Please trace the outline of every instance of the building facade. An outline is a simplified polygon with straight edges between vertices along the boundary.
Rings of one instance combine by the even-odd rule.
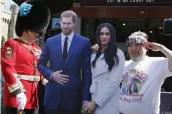
[[[5,0],[0,0],[0,28],[1,26],[0,33],[0,40],[1,38],[0,42],[1,50],[3,47],[3,45],[7,39],[16,37],[15,30],[15,26],[16,18],[18,10],[18,6],[15,4],[14,4],[9,7],[5,6]]]
[[[163,29],[163,19],[172,17],[172,12],[170,12],[172,9],[172,1],[170,0],[80,0],[80,2],[74,4],[72,10],[74,10],[77,14],[80,19],[81,17],[81,29],[80,33],[85,36],[89,38],[92,44],[95,44],[96,39],[95,38],[95,32],[97,27],[102,23],[108,23],[112,24],[115,28],[116,30],[117,42],[121,48],[126,54],[127,57],[127,51],[125,47],[125,43],[126,39],[132,32],[137,31],[143,31],[147,33],[149,37],[149,41],[160,42],[165,45],[169,48],[172,49],[172,48],[171,44],[167,43],[170,41],[170,36],[165,35]],[[153,56],[158,56],[154,54],[156,53],[149,53]]]
[[[147,33],[149,37],[148,40],[152,42],[155,42],[163,44],[171,50],[172,50],[171,40],[171,36],[164,34],[163,27],[163,22],[165,18],[171,18],[172,16],[172,0],[80,0],[80,2],[73,5],[72,10],[76,12],[79,18],[81,18],[81,29],[80,33],[84,36],[88,37],[93,45],[93,43],[94,45],[96,40],[95,35],[96,28],[102,23],[109,23],[113,25],[116,30],[116,34],[117,44],[120,49],[122,49],[125,54],[127,60],[128,58],[129,60],[127,49],[125,44],[126,40],[126,39],[131,33],[135,31],[139,31],[139,30]],[[172,92],[172,87],[170,83],[172,82],[172,77],[170,77],[165,80],[165,82],[162,87],[164,91]],[[148,55],[151,56],[163,56],[163,54],[159,52],[148,51]]]

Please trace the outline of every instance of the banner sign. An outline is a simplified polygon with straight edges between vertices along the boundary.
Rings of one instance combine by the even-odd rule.
[[[172,0],[81,0],[81,6],[172,6]]]

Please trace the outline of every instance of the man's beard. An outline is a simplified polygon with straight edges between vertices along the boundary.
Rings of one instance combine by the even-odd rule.
[[[67,36],[71,34],[73,30],[69,30],[65,31],[64,29],[63,34],[67,35]]]

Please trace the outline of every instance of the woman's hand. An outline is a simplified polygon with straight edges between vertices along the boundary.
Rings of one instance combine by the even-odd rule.
[[[98,44],[96,44],[91,47],[91,48],[94,52],[98,51],[99,47]]]
[[[147,42],[143,43],[143,46],[153,51],[161,51],[161,50],[163,47],[163,45],[157,43],[151,42]]]
[[[84,114],[92,114],[96,108],[97,106],[96,102],[92,101],[87,103],[83,106]]]

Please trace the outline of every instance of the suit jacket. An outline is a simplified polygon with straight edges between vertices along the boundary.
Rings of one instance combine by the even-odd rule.
[[[75,109],[80,108],[79,105],[81,104],[81,100],[83,101],[87,101],[91,99],[91,94],[90,96],[89,90],[91,83],[91,67],[90,63],[91,59],[91,52],[90,43],[88,39],[75,33],[69,49],[65,63],[63,63],[62,53],[61,38],[61,34],[60,34],[48,39],[46,42],[39,60],[38,64],[38,68],[41,73],[49,80],[49,83],[46,85],[45,90],[44,104],[46,108],[52,109],[56,109],[57,108],[62,104],[63,108],[71,110]],[[63,70],[63,74],[65,74],[69,76],[69,80],[71,80],[66,84],[62,85],[50,79],[50,76],[52,72],[58,71],[59,70]],[[49,62],[49,67],[46,66],[47,62]]]
[[[122,79],[122,73],[124,66],[125,62],[125,58],[123,52],[119,49],[118,48],[117,55],[119,59],[119,63],[118,66],[113,66],[112,70],[110,71],[108,70],[108,66],[104,58],[104,54],[103,54],[97,59],[96,64],[94,68],[93,67],[91,68],[92,72],[92,84],[90,88],[90,92],[92,93],[92,100],[96,102],[98,106],[94,112],[94,114],[119,114],[119,110],[118,106],[119,102],[120,88],[119,86]],[[96,55],[97,54],[92,54],[91,61],[93,61]]]

